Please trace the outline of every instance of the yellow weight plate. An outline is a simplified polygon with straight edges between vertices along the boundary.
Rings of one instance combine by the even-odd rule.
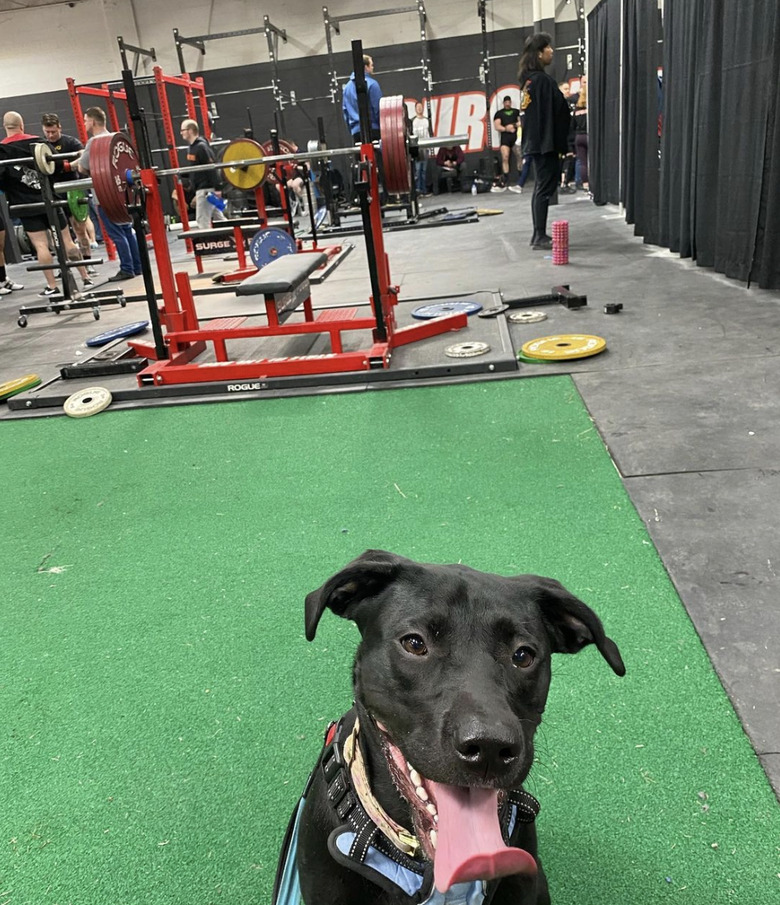
[[[595,355],[606,349],[606,341],[599,336],[570,334],[566,335],[546,336],[529,341],[522,346],[523,355],[539,360],[566,360],[583,358]]]
[[[35,374],[29,374],[0,384],[0,400],[4,400],[33,387],[38,386],[41,382],[41,378]]]
[[[227,167],[223,169],[225,179],[236,188],[247,190],[260,186],[266,177],[267,169],[266,164],[262,163],[252,164],[253,165],[234,167]],[[226,147],[222,159],[223,164],[233,161],[252,160],[261,159],[265,156],[261,145],[252,139],[239,139],[229,143]]]

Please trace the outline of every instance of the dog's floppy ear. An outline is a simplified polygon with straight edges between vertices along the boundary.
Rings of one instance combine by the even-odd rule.
[[[400,569],[403,559],[394,554],[379,550],[368,550],[329,579],[323,586],[307,595],[305,601],[305,631],[307,640],[312,641],[315,636],[318,623],[325,608],[330,608],[335,614],[350,619],[352,609],[356,603],[377,593],[394,580]]]
[[[615,673],[620,676],[625,675],[626,669],[617,645],[605,634],[603,626],[597,615],[584,603],[569,592],[558,582],[552,579],[536,577],[538,584],[536,597],[552,643],[553,652],[568,653],[576,653],[589,644],[594,644]]]

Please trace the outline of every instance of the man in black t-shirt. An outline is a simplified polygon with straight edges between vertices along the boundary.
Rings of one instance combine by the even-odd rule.
[[[56,113],[45,113],[41,119],[42,131],[47,141],[55,153],[67,153],[83,151],[84,146],[79,139],[63,133],[59,118]],[[91,257],[91,248],[96,246],[94,228],[89,217],[82,221],[77,220],[75,216],[71,216],[70,221],[83,257],[87,258]],[[58,177],[58,181],[65,182],[81,177],[75,167]],[[97,272],[90,265],[86,270],[91,277]]]
[[[219,187],[220,183],[217,169],[194,172],[190,175],[184,174],[182,178],[183,184],[187,185],[195,192],[195,210],[198,229],[209,229],[212,225],[212,220],[226,220],[225,216],[221,208],[210,201],[209,197],[220,199]],[[183,120],[180,132],[183,138],[189,145],[186,157],[186,165],[193,166],[215,163],[215,154],[208,142],[199,133],[199,126],[194,119]]]
[[[13,163],[14,160],[33,158],[35,144],[45,144],[42,138],[25,132],[23,117],[16,111],[7,111],[3,116],[2,124],[7,136],[0,142],[0,158],[6,162],[0,169],[0,188],[5,192],[9,205],[41,205],[41,209],[20,211],[18,216],[35,251],[38,263],[47,267],[43,271],[47,286],[39,295],[43,297],[52,297],[60,295],[54,276],[53,258],[49,248],[49,222],[43,209],[42,180],[50,178],[39,171],[36,166],[26,163]],[[66,219],[59,208],[55,208],[54,215],[62,245],[69,260],[80,261],[82,257],[71,238]],[[86,286],[92,285],[85,268],[81,265],[78,269]],[[69,167],[58,161],[57,173],[61,175]]]
[[[511,96],[504,96],[503,101],[503,107],[496,112],[492,123],[500,135],[500,149],[502,174],[498,183],[492,190],[499,191],[509,189],[518,192],[518,186],[508,186],[511,159],[516,148],[520,118],[520,110],[512,106]]]
[[[61,124],[58,115],[53,113],[47,113],[42,116],[41,121],[43,134],[55,153],[74,153],[82,151],[84,146],[79,139],[63,133]],[[57,177],[62,182],[80,178],[79,173],[75,168]]]

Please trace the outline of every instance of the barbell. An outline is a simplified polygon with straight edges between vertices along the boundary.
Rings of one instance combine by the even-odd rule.
[[[91,178],[55,184],[54,191],[62,191],[92,188],[105,214],[111,221],[119,224],[132,222],[127,207],[128,190],[135,184],[140,164],[136,150],[128,136],[120,132],[97,137],[90,143],[90,166]],[[268,176],[270,163],[308,161],[360,154],[360,145],[337,149],[314,148],[311,141],[306,152],[294,152],[290,144],[280,141],[280,148],[289,149],[287,153],[275,154],[266,153],[274,149],[269,141],[263,146],[252,139],[242,138],[228,143],[221,161],[189,167],[153,170],[157,176],[177,176],[222,169],[226,180],[237,188],[247,190],[259,187]],[[406,113],[403,96],[383,97],[380,102],[380,128],[385,190],[391,194],[407,194],[411,188],[410,141],[406,126]],[[417,148],[424,148],[462,144],[468,142],[468,134],[417,140]]]
[[[81,155],[81,151],[72,152],[54,153],[48,145],[42,141],[32,145],[33,157],[11,158],[0,158],[0,166],[7,166],[35,164],[39,171],[47,175],[53,175],[56,167],[55,161],[74,159]]]

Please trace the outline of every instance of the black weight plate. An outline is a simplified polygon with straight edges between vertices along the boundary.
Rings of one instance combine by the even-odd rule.
[[[493,318],[507,311],[509,307],[508,305],[500,304],[485,309],[477,314],[478,318]]]

